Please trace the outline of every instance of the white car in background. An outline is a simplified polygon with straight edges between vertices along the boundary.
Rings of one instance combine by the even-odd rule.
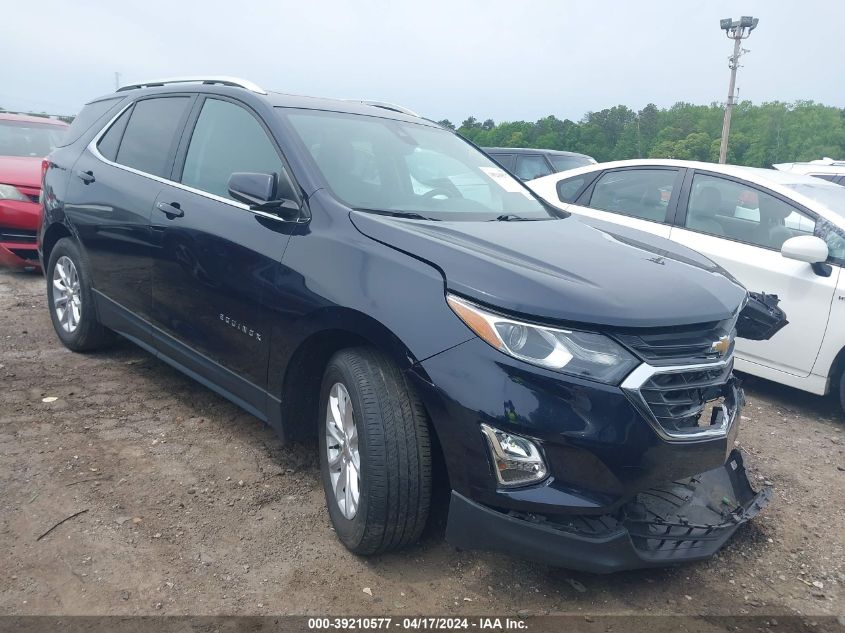
[[[782,163],[772,165],[777,170],[812,176],[842,185],[845,185],[845,161],[840,161],[826,157],[822,159],[805,162]]]
[[[716,261],[750,290],[778,294],[781,308],[788,314],[789,324],[769,341],[736,340],[736,369],[819,395],[838,389],[843,409],[845,405],[845,244],[845,187],[793,172],[686,161],[644,159],[597,164],[529,181],[527,185],[553,205],[583,217],[587,222],[604,221],[639,229],[686,245]]]

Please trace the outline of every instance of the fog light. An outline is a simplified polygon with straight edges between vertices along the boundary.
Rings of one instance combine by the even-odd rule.
[[[481,429],[489,445],[497,479],[502,486],[515,486],[538,482],[546,478],[548,470],[538,447],[531,441],[523,437],[496,429],[485,424],[481,424]]]

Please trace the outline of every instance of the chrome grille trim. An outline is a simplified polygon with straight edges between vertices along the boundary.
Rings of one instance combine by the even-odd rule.
[[[739,394],[733,393],[734,405],[732,409],[722,404],[723,414],[723,422],[717,426],[710,426],[687,432],[678,432],[665,428],[660,422],[641,391],[655,376],[717,370],[724,371],[733,361],[732,356],[716,362],[669,366],[654,366],[644,363],[631,372],[621,385],[622,390],[635,407],[648,422],[661,439],[670,442],[693,442],[723,438],[727,436],[737,417]],[[738,391],[736,387],[730,384],[732,372],[727,372],[724,381],[718,384],[723,388],[727,386],[734,391]]]

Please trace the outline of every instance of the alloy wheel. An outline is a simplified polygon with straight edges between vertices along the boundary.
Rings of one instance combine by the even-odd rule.
[[[58,322],[65,331],[69,333],[75,332],[80,323],[82,305],[82,301],[79,276],[75,265],[69,257],[61,256],[55,264],[52,283],[52,292],[54,308]]]
[[[360,457],[358,445],[358,436],[351,399],[347,388],[338,381],[330,388],[326,414],[326,446],[330,479],[336,502],[344,517],[350,521],[354,518],[358,509],[360,497]]]

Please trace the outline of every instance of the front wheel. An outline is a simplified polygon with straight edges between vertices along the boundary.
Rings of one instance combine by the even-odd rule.
[[[845,367],[840,375],[839,390],[839,395],[841,408],[845,413]]]
[[[322,382],[319,411],[321,472],[330,518],[340,540],[354,554],[371,555],[403,547],[418,540],[428,517],[431,492],[431,447],[426,415],[423,407],[398,367],[382,354],[370,348],[355,348],[339,352],[328,362]]]
[[[65,346],[74,351],[89,351],[100,348],[113,341],[115,335],[98,322],[93,299],[90,270],[87,260],[78,244],[72,238],[62,238],[55,245],[51,252],[46,272],[48,305],[53,326],[60,340]]]

